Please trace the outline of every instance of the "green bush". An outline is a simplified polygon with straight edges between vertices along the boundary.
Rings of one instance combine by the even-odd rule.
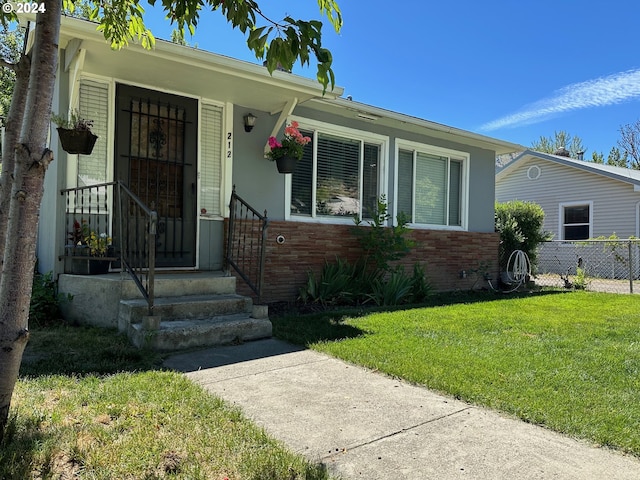
[[[337,257],[335,263],[326,262],[318,279],[311,270],[308,274],[307,283],[299,290],[299,300],[305,303],[319,303],[323,305],[349,304],[356,305],[373,301],[378,305],[388,306],[411,302],[422,303],[431,292],[431,286],[426,279],[424,267],[416,262],[412,275],[407,274],[401,266],[391,267],[390,262],[398,260],[405,256],[414,245],[413,241],[407,238],[408,229],[406,216],[401,214],[397,218],[397,226],[386,227],[386,222],[391,218],[388,212],[385,196],[380,196],[371,220],[367,221],[368,226],[362,227],[362,220],[355,218],[356,227],[353,231],[358,238],[364,253],[355,264],[351,264],[345,259]]]
[[[406,236],[409,230],[407,226],[408,220],[404,213],[399,214],[396,219],[398,225],[386,226],[386,222],[391,219],[386,202],[386,198],[383,194],[377,201],[375,209],[371,212],[372,220],[366,222],[369,227],[359,228],[363,223],[359,216],[354,219],[356,226],[354,233],[358,236],[361,246],[365,253],[365,261],[377,270],[390,271],[390,262],[403,258],[416,244]]]
[[[543,231],[544,211],[539,205],[532,202],[516,201],[495,204],[495,230],[500,233],[500,240],[499,257],[501,270],[506,270],[509,257],[515,250],[523,250],[529,258],[534,273],[537,262],[537,250],[540,243],[550,240],[553,236],[548,232]]]
[[[411,303],[423,303],[432,292],[432,285],[427,281],[424,267],[420,264],[416,262],[413,268],[413,274],[411,278]]]
[[[34,276],[32,293],[29,314],[29,323],[35,326],[43,327],[61,323],[62,319],[60,308],[60,304],[65,301],[71,301],[72,297],[71,295],[66,296],[58,293],[56,283],[53,279],[53,274],[50,272],[45,274],[35,274]]]
[[[308,274],[307,283],[299,290],[299,298],[305,303],[319,303],[323,305],[331,304],[342,303],[353,297],[351,287],[355,269],[347,260],[336,257],[336,263],[330,263],[326,260],[319,279],[318,280],[311,270]]]
[[[366,296],[378,306],[393,306],[402,304],[409,300],[412,289],[412,277],[405,274],[404,267],[400,266],[395,269],[385,278],[378,278],[371,286],[371,293]]]

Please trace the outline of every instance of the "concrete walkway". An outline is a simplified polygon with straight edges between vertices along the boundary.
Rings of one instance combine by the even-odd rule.
[[[273,436],[314,462],[324,464],[330,472],[346,479],[387,480],[510,479],[608,479],[640,480],[640,460],[579,442],[541,428],[363,369],[322,354],[270,339],[229,347],[223,347],[176,355],[166,361],[165,366],[182,372],[214,394],[240,407],[247,416]]]

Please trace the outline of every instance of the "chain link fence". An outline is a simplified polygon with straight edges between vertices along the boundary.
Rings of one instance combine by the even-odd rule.
[[[563,288],[616,293],[640,293],[640,240],[630,239],[608,239],[602,240],[567,241],[551,241],[541,244],[538,253],[537,266],[534,266],[534,280],[537,285]]]

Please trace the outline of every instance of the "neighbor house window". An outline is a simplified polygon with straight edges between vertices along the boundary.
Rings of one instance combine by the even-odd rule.
[[[592,217],[592,205],[589,203],[584,203],[580,204],[564,204],[560,206],[561,234],[563,240],[584,240],[591,237]]]
[[[438,149],[431,150],[427,148],[399,148],[398,155],[397,207],[398,213],[404,213],[410,224],[458,227],[464,227],[466,189],[465,168],[468,158],[462,154]]]
[[[291,178],[291,200],[290,211],[291,215],[319,218],[352,217],[356,214],[362,218],[370,218],[372,210],[380,193],[382,140],[372,141],[364,134],[360,137],[356,131],[339,132],[327,131],[322,126],[307,130],[300,121],[302,135],[311,137],[313,141],[305,146],[303,158],[298,164]]]

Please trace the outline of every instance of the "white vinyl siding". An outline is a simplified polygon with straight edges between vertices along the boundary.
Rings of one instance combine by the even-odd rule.
[[[203,104],[201,114],[202,118],[201,125],[201,196],[200,201],[201,215],[209,217],[222,215],[221,195],[222,175],[222,141],[223,107]]]
[[[333,218],[359,216],[368,219],[381,193],[381,176],[384,141],[361,135],[354,131],[334,131],[331,127],[317,124],[305,125],[305,121],[300,121],[300,130],[303,135],[311,137],[312,141],[305,146],[302,160],[298,162],[291,179],[291,193],[290,216],[332,219]]]
[[[398,155],[397,206],[398,213],[403,213],[411,224],[418,225],[457,227],[463,227],[465,190],[465,164],[467,160],[456,153],[443,151],[429,151],[428,147],[405,148],[401,144]]]
[[[531,160],[527,159],[512,167],[512,170],[496,180],[496,201],[503,202],[514,200],[530,201],[539,204],[545,212],[544,230],[552,233],[554,240],[563,240],[560,204],[591,204],[591,238],[602,236],[608,237],[614,233],[620,238],[638,235],[636,215],[637,206],[640,201],[640,192],[634,191],[634,185],[593,173],[539,159]],[[540,177],[532,179],[528,178],[527,173],[531,166],[539,166]]]
[[[107,145],[108,135],[108,110],[109,88],[108,84],[86,79],[82,79],[80,84],[79,91],[79,102],[78,111],[80,118],[93,121],[92,131],[98,138],[91,155],[79,155],[77,170],[77,186],[93,185],[107,182],[108,149]]]

